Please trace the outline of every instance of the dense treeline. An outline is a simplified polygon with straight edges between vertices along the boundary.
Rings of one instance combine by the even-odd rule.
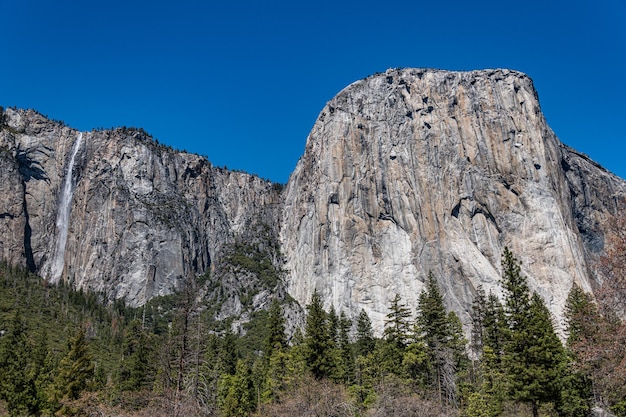
[[[306,325],[290,337],[286,334],[283,307],[275,298],[265,311],[256,314],[239,335],[230,321],[216,322],[198,295],[201,282],[189,282],[178,294],[153,300],[141,309],[127,309],[123,304],[103,305],[97,295],[78,292],[64,286],[52,286],[23,270],[0,266],[0,415],[98,415],[313,416],[461,416],[476,417],[524,415],[588,416],[595,404],[626,417],[626,331],[624,321],[596,304],[590,295],[574,285],[566,305],[566,344],[560,342],[543,298],[529,290],[519,262],[507,248],[502,256],[502,298],[478,288],[472,311],[471,337],[466,341],[458,316],[446,310],[443,296],[432,273],[427,278],[415,312],[407,308],[399,294],[390,303],[382,338],[375,337],[369,317],[364,311],[353,320],[332,307],[326,312],[317,291],[307,306]]]

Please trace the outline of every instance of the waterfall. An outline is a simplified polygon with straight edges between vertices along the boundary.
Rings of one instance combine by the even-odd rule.
[[[80,132],[74,143],[66,172],[60,199],[56,223],[57,233],[56,245],[53,258],[51,264],[49,279],[54,283],[58,282],[62,274],[64,265],[64,257],[68,233],[71,205],[74,193],[73,170],[76,155],[80,147],[82,140],[82,132]]]

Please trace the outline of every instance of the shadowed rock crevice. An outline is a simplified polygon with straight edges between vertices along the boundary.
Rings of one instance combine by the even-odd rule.
[[[28,213],[28,210],[26,198],[26,187],[24,183],[23,206],[23,210],[25,218],[24,233],[24,253],[27,269],[32,272],[37,272],[37,267],[34,260],[32,245],[31,241],[32,237],[32,229],[30,223],[30,217]]]
[[[33,155],[34,151],[31,149],[23,150],[18,146],[16,150],[16,154],[15,158],[21,175],[22,189],[22,209],[25,220],[24,225],[24,240],[23,244],[26,266],[30,272],[37,272],[37,266],[34,259],[32,243],[32,228],[30,222],[30,218],[29,209],[27,201],[27,182],[32,180],[41,181],[49,181],[42,166]]]

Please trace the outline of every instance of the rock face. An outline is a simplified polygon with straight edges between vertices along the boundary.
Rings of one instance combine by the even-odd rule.
[[[232,242],[252,222],[259,220],[267,208],[279,204],[279,194],[270,183],[251,175],[214,168],[205,158],[175,151],[157,144],[141,130],[123,129],[80,133],[31,111],[8,110],[4,114],[4,126],[0,139],[2,170],[0,228],[2,235],[0,250],[5,260],[26,265],[52,280],[61,278],[83,288],[106,293],[109,298],[124,298],[132,305],[140,305],[153,296],[167,294],[180,287],[184,279],[205,273],[224,246]],[[59,217],[69,177],[71,192],[65,244],[58,274],[54,265],[63,228],[59,226]],[[80,135],[83,143],[75,146]]]
[[[285,190],[281,236],[290,274],[288,292],[300,302],[308,301],[316,288],[330,304],[355,314],[364,307],[380,331],[392,299],[398,293],[414,312],[417,298],[430,271],[436,276],[448,305],[467,323],[473,293],[478,286],[499,293],[500,257],[506,245],[521,259],[531,287],[543,296],[554,315],[559,318],[573,282],[591,291],[593,272],[590,261],[603,247],[602,218],[621,209],[617,199],[626,192],[625,182],[560,143],[545,122],[531,80],[521,73],[505,70],[462,72],[408,69],[391,71],[351,84],[325,106],[311,132],[304,152]]]
[[[284,190],[254,176],[213,167],[206,159],[161,146],[140,129],[79,132],[32,111],[3,110],[0,131],[0,257],[12,263],[22,264],[52,280],[60,279],[137,305],[181,287],[185,280],[211,270],[215,302],[224,306],[219,315],[242,315],[246,308],[262,306],[273,291],[287,292],[304,306],[317,288],[327,304],[355,316],[364,308],[380,332],[392,298],[398,293],[413,311],[429,271],[436,276],[448,304],[467,324],[469,307],[477,286],[499,293],[500,256],[506,245],[521,259],[531,287],[541,293],[555,317],[560,317],[568,291],[574,281],[587,290],[595,288],[593,259],[604,251],[604,218],[623,210],[626,183],[560,142],[545,123],[531,79],[520,73],[506,70],[463,72],[410,69],[390,71],[350,84],[324,107],[307,141],[306,150]],[[246,259],[260,260],[252,267]],[[62,213],[67,202],[67,221]]]

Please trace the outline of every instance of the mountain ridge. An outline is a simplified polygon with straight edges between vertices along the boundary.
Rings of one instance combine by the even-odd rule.
[[[413,309],[428,269],[437,275],[448,304],[467,324],[469,304],[478,285],[497,291],[501,248],[508,245],[523,259],[532,286],[546,298],[554,315],[560,318],[565,296],[574,281],[590,292],[599,285],[593,259],[603,251],[604,220],[622,210],[626,184],[586,156],[560,143],[543,118],[532,80],[520,71],[484,70],[465,72],[423,69],[395,69],[351,83],[324,106],[310,134],[304,152],[283,191],[276,184],[253,175],[214,167],[206,158],[166,148],[140,129],[122,129],[85,132],[85,146],[76,152],[75,186],[62,278],[81,288],[107,292],[110,298],[125,298],[132,306],[181,288],[185,280],[209,271],[214,283],[231,273],[222,316],[238,315],[266,305],[273,292],[290,295],[303,306],[317,288],[327,303],[354,316],[364,307],[380,332],[391,296],[401,293]],[[0,209],[1,257],[46,272],[58,237],[55,222],[61,186],[78,132],[31,111],[5,109],[0,135],[3,205]],[[280,246],[279,254],[266,252],[275,268],[286,272],[273,288],[264,287],[252,296],[244,291],[249,276],[219,263],[239,240],[248,239],[264,251],[268,248],[254,230],[265,230]],[[244,293],[254,300],[251,306],[243,306]]]

